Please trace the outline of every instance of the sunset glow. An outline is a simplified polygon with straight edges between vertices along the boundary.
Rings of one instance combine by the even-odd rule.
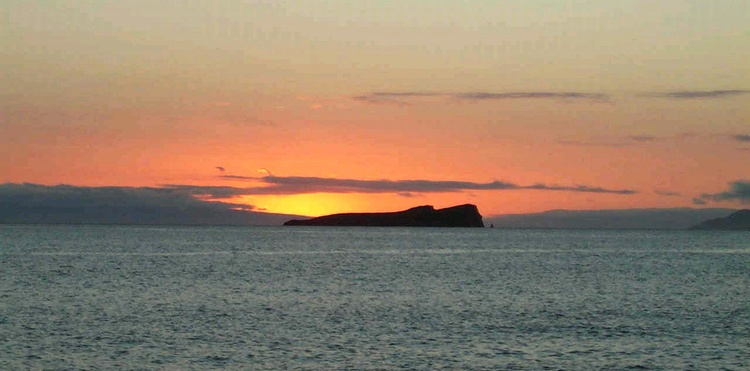
[[[246,201],[247,204],[253,205],[265,212],[276,213],[311,216],[318,216],[335,213],[350,212],[353,210],[361,210],[366,208],[367,203],[362,201],[361,196],[353,195],[319,194],[305,194],[301,195],[279,196],[268,196],[258,199],[251,198]]]
[[[5,15],[0,40],[4,72],[0,89],[0,183],[54,186],[157,188],[226,203],[247,205],[256,212],[315,216],[339,212],[396,210],[427,204],[441,207],[466,203],[476,204],[484,215],[538,212],[553,209],[615,209],[685,207],[738,207],[750,202],[750,196],[731,187],[750,177],[750,2],[632,1],[415,2],[286,1],[74,2],[10,1],[0,5]]]

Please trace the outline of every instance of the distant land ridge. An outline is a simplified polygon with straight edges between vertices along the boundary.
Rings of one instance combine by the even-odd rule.
[[[287,226],[366,226],[391,227],[484,227],[481,215],[474,204],[465,204],[441,209],[437,209],[428,205],[415,207],[404,211],[379,213],[345,213],[328,215],[305,220],[290,220],[283,224]]]
[[[527,214],[510,214],[484,217],[485,223],[493,223],[496,228],[523,228],[546,229],[630,229],[653,230],[685,230],[695,226],[704,221],[716,218],[724,217],[739,210],[724,208],[704,208],[700,209],[684,208],[655,208],[651,209],[616,209],[594,210],[553,210],[544,212]]]
[[[733,213],[726,217],[707,220],[689,229],[698,230],[745,230],[750,231],[750,209],[744,209]]]

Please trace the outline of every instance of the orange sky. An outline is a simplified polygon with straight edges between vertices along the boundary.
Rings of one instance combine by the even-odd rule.
[[[749,196],[707,197],[729,190],[732,182],[750,180],[750,3],[741,0],[716,2],[650,1],[555,2],[536,0],[515,4],[486,1],[465,2],[221,1],[100,3],[73,1],[64,4],[13,0],[0,5],[6,17],[0,36],[3,69],[0,101],[0,183],[69,184],[83,186],[194,186],[233,187],[231,202],[243,202],[269,212],[321,215],[334,212],[395,210],[423,204],[440,207],[463,203],[476,203],[484,215],[552,210],[711,206],[739,207]],[[268,187],[295,179],[304,185],[272,191]],[[401,181],[422,181],[419,186]]]

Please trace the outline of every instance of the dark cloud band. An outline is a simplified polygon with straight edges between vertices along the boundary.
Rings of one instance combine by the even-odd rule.
[[[469,191],[522,190],[558,191],[589,193],[604,193],[628,195],[638,193],[634,190],[624,189],[610,189],[601,187],[581,185],[569,186],[540,184],[528,185],[521,185],[509,182],[497,181],[482,183],[462,181],[408,180],[368,180],[313,177],[282,177],[276,176],[254,177],[248,177],[233,175],[226,175],[221,178],[236,180],[246,180],[256,182],[265,183],[266,187],[236,189],[240,192],[252,192],[247,194],[289,194],[312,193],[442,193]],[[223,188],[217,190],[225,191]]]
[[[738,180],[733,182],[729,183],[729,189],[725,191],[711,194],[709,193],[703,194],[694,199],[694,203],[701,204],[705,204],[706,201],[714,201],[718,202],[725,201],[738,201],[742,203],[750,203],[750,180]]]
[[[254,207],[246,204],[209,201],[197,196],[205,196],[206,192],[202,193],[178,187],[85,187],[65,185],[50,186],[34,184],[0,184],[0,223],[37,224],[143,224],[180,225],[279,225],[291,216],[256,212]]]

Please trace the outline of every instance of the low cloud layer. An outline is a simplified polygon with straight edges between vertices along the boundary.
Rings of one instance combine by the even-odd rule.
[[[620,194],[625,195],[634,194],[638,191],[626,189],[610,189],[598,186],[576,185],[571,186],[559,185],[549,185],[540,183],[531,185],[521,185],[509,182],[497,181],[482,183],[463,181],[407,180],[369,180],[311,177],[282,177],[278,176],[248,177],[233,175],[224,175],[223,179],[242,180],[264,183],[265,187],[234,189],[239,192],[249,192],[244,194],[275,194],[279,195],[309,193],[394,193],[399,194],[464,192],[462,191],[525,190],[555,191]],[[227,188],[201,187],[193,191],[198,192],[202,190],[210,193],[215,191],[226,192]]]
[[[65,185],[50,186],[34,184],[0,184],[0,223],[98,224],[164,224],[245,225],[280,224],[290,217],[253,212],[253,207],[249,205],[220,202],[209,202],[197,198],[195,193],[175,187],[84,187]]]
[[[750,135],[746,134],[739,134],[731,136],[733,139],[740,142],[750,142]]]
[[[693,200],[695,204],[704,204],[708,201],[720,202],[725,201],[733,201],[743,203],[750,203],[750,180],[739,180],[729,183],[729,189],[725,191],[713,194],[709,193],[703,194]]]
[[[84,205],[88,207],[97,207],[118,204],[126,204],[133,207],[182,207],[205,206],[203,202],[197,199],[190,193],[174,188],[152,187],[86,187],[66,185],[50,186],[26,183],[22,184],[11,183],[0,185],[0,200],[3,204],[16,203],[21,203],[32,206],[46,206],[53,202],[57,206],[64,207]]]

